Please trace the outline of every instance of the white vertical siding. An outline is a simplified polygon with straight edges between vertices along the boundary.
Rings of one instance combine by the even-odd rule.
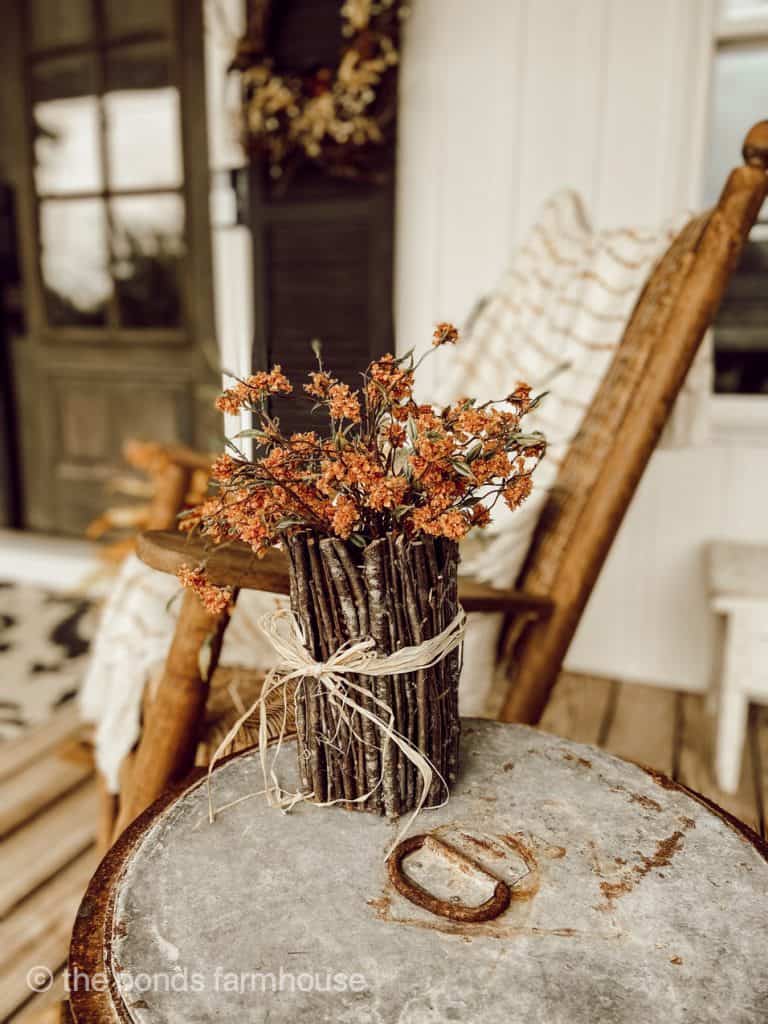
[[[409,26],[402,70],[399,155],[396,325],[400,348],[427,344],[433,323],[439,319],[464,320],[477,298],[492,287],[543,199],[560,187],[573,186],[585,197],[596,226],[654,225],[670,214],[699,203],[715,4],[706,0],[417,0]],[[569,653],[569,667],[696,689],[706,686],[711,664],[712,624],[706,604],[702,557],[705,541],[717,536],[768,541],[766,449],[712,445],[707,448],[656,452],[620,532]]]

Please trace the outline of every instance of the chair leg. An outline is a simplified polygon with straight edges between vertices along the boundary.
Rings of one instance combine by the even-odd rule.
[[[104,776],[98,772],[97,782],[98,788],[98,819],[96,837],[97,849],[100,855],[106,853],[111,844],[117,813],[118,799],[117,794],[109,792]]]
[[[721,692],[718,710],[715,767],[716,780],[718,785],[724,792],[732,794],[737,792],[740,779],[743,750],[746,734],[749,705],[746,695],[737,687],[725,688]]]
[[[224,635],[231,613],[230,608],[216,616],[208,613],[194,593],[188,590],[183,593],[181,608],[169,654],[136,751],[128,785],[121,798],[115,837],[160,795],[170,782],[180,779],[192,769],[200,726],[204,713],[210,678],[216,668]]]

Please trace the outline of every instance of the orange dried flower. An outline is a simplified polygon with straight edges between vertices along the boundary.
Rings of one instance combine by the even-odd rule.
[[[238,468],[238,464],[234,458],[227,454],[222,454],[212,463],[210,474],[213,479],[223,481],[231,478]]]
[[[218,498],[205,503],[185,525],[196,526],[218,542],[237,538],[260,555],[294,531],[307,530],[348,540],[353,533],[367,540],[391,531],[412,537],[424,533],[457,541],[473,526],[487,526],[494,503],[500,496],[514,509],[531,493],[531,474],[545,452],[544,437],[520,432],[520,421],[533,405],[530,386],[521,381],[505,401],[479,404],[466,397],[439,411],[413,400],[414,372],[419,363],[410,352],[398,358],[389,353],[370,363],[363,392],[356,391],[321,368],[311,374],[303,390],[320,404],[330,419],[330,436],[310,431],[285,436],[265,405],[268,395],[290,393],[291,387],[279,366],[253,374],[223,393],[218,408],[234,412],[245,406],[253,411],[258,425],[258,456],[252,460],[222,455],[212,469],[218,484]],[[458,331],[451,323],[438,323],[432,339],[434,348],[458,342]],[[188,582],[204,593],[205,580],[190,573]],[[206,590],[208,601],[219,607],[222,596]]]
[[[371,379],[368,385],[367,392],[369,400],[373,404],[379,403],[383,400],[394,402],[400,402],[411,397],[414,381],[413,371],[402,369],[392,354],[386,354],[369,366],[368,375]]]
[[[304,385],[304,389],[307,394],[320,400],[326,400],[331,389],[338,381],[326,372],[321,371],[309,373],[311,383]]]
[[[366,502],[369,508],[379,511],[386,509],[392,509],[401,503],[408,485],[406,478],[402,476],[383,477],[373,482],[370,486]]]
[[[332,522],[332,530],[342,539],[348,539],[353,529],[357,524],[359,520],[359,513],[357,507],[352,499],[342,495],[338,497],[334,506]]]
[[[453,324],[446,322],[437,324],[433,333],[432,344],[435,348],[447,344],[456,344],[459,339],[459,334],[458,330]]]
[[[388,425],[384,431],[384,439],[394,448],[400,448],[405,444],[406,438],[406,433],[404,428],[397,423],[393,422]]]
[[[503,490],[502,494],[508,507],[513,510],[519,507],[528,497],[532,490],[532,480],[530,475],[521,475],[512,480]]]
[[[519,381],[515,390],[507,397],[507,401],[518,406],[521,415],[524,415],[529,409],[531,405],[531,386],[525,382]]]
[[[194,568],[184,565],[177,571],[177,576],[183,587],[190,589],[198,596],[207,611],[212,615],[219,615],[229,607],[232,599],[232,593],[230,588],[217,586],[211,583],[207,577],[203,567],[199,566]]]
[[[234,415],[238,413],[246,400],[246,395],[238,388],[226,389],[216,400],[215,407],[221,412]]]
[[[472,526],[476,526],[482,528],[487,526],[491,522],[491,517],[489,509],[481,503],[474,506],[471,514],[470,521]]]
[[[356,392],[352,392],[347,384],[337,384],[331,387],[328,395],[330,414],[336,420],[346,419],[354,423],[359,422],[361,418],[361,411],[360,402]]]
[[[283,373],[280,365],[276,364],[270,372],[261,371],[249,377],[246,384],[249,389],[258,393],[277,394],[281,393],[288,394],[292,393],[293,389],[288,379]]]

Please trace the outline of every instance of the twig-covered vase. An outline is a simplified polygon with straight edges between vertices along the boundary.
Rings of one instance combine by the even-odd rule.
[[[370,542],[362,549],[338,539],[305,533],[292,537],[287,544],[291,565],[291,608],[303,630],[307,649],[315,660],[324,661],[348,641],[371,637],[382,656],[418,644],[445,631],[458,613],[457,571],[459,559],[457,543],[439,537],[410,540],[390,534]],[[298,689],[296,711],[300,778],[303,791],[318,802],[339,801],[351,809],[363,809],[394,817],[418,806],[423,780],[415,765],[379,726],[357,710],[341,707],[316,680],[306,678]],[[350,697],[382,719],[388,717],[383,708],[391,709],[395,730],[435,768],[427,804],[440,802],[457,777],[459,742],[458,685],[461,666],[460,649],[454,649],[429,668],[407,674],[351,678]]]

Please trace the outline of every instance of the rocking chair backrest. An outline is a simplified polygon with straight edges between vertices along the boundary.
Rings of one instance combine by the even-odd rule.
[[[576,439],[572,443],[539,523],[518,584],[526,592],[551,598],[555,609],[549,619],[531,622],[520,636],[514,651],[510,693],[502,716],[507,720],[536,722],[542,712],[582,612],[642,474],[653,451],[702,338],[714,318],[745,241],[768,191],[768,121],[757,124],[748,134],[743,152],[746,165],[733,170],[714,210],[693,219],[679,234],[652,274],[639,299],[616,354]]]

